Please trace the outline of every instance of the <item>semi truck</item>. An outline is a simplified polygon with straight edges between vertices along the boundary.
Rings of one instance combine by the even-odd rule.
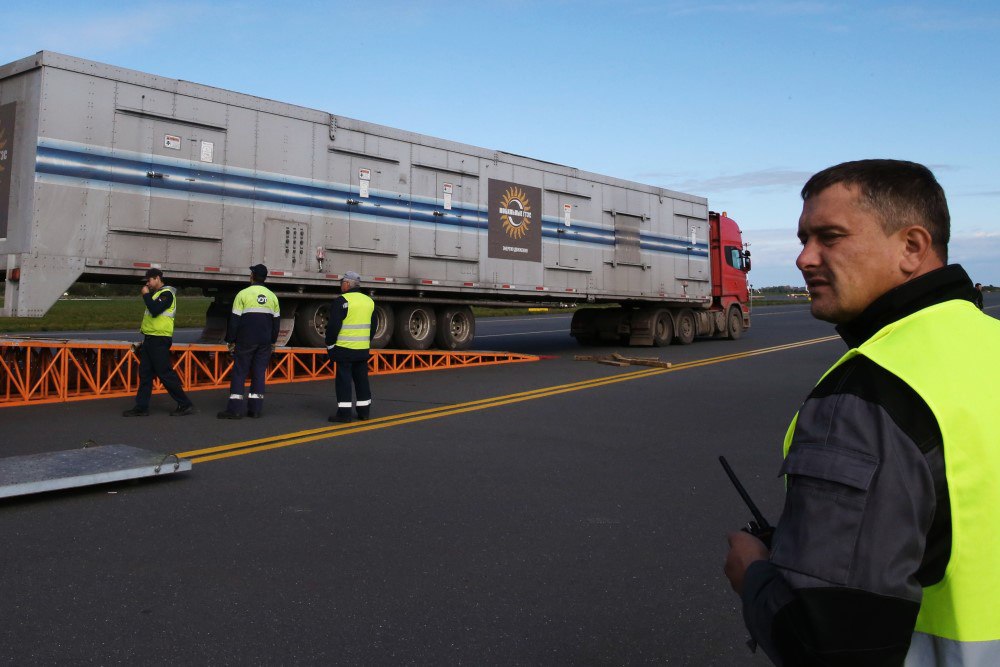
[[[44,51],[0,67],[0,272],[5,280],[2,316],[41,317],[74,282],[135,283],[151,267],[161,268],[174,287],[198,287],[211,296],[202,341],[221,341],[234,294],[248,282],[248,266],[263,262],[271,271],[267,281],[281,301],[282,343],[323,346],[329,304],[348,269],[362,274],[362,288],[376,300],[373,347],[468,349],[476,335],[473,307],[576,306],[569,333],[581,342],[656,346],[691,343],[698,335],[737,338],[751,325],[747,276],[751,263],[737,223],[725,213],[710,212],[706,198],[598,174],[498,150],[490,150],[257,97]]]

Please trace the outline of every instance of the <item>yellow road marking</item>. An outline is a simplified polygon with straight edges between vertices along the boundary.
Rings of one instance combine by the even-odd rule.
[[[607,377],[597,378],[461,403],[383,417],[351,424],[323,427],[179,453],[180,457],[191,459],[193,463],[199,463],[363,432],[370,431],[517,403],[560,394],[603,386],[688,369],[772,353],[839,339],[834,335],[765,348],[676,364],[668,368],[653,368],[623,373]]]

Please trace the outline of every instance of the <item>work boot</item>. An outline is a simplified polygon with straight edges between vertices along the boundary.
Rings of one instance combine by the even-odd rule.
[[[246,416],[253,419],[257,419],[261,417],[261,413],[259,412],[248,412]]]
[[[226,410],[221,412],[217,413],[217,419],[223,419],[238,420],[242,418],[242,415]]]
[[[138,407],[134,407],[130,409],[123,412],[122,415],[124,417],[130,417],[149,416],[149,413],[147,409],[142,409]]]
[[[170,413],[169,412],[170,416],[187,416],[196,413],[192,404],[185,405],[187,406],[182,406],[178,405],[176,409]]]
[[[349,411],[345,411],[343,412],[338,410],[337,413],[328,417],[328,422],[343,423],[349,423],[353,420]]]

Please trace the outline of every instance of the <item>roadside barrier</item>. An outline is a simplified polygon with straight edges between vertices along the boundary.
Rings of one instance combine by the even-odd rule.
[[[73,401],[134,395],[137,389],[139,360],[129,343],[115,342],[58,341],[21,338],[17,339],[0,339],[0,407]],[[370,375],[379,375],[535,361],[537,356],[502,352],[469,352],[386,350],[372,350],[369,365]],[[174,367],[187,391],[228,387],[233,359],[224,345],[176,344],[171,349]],[[325,349],[307,348],[278,348],[272,358],[267,374],[267,384],[275,384],[333,379],[336,366],[329,361]],[[154,393],[163,393],[163,389],[157,379],[154,384]]]

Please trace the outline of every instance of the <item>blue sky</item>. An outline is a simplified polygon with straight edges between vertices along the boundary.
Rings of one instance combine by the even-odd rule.
[[[754,256],[753,285],[802,284],[794,264],[800,187],[814,171],[845,160],[875,157],[910,159],[930,166],[946,190],[953,215],[951,259],[966,266],[974,280],[1000,286],[1000,49],[1000,5],[994,1],[946,2],[894,2],[650,0],[367,2],[58,2],[6,0],[0,10],[0,62],[8,62],[47,49],[170,77],[211,85],[492,149],[507,151],[706,197],[712,210],[726,211],[740,223]]]

